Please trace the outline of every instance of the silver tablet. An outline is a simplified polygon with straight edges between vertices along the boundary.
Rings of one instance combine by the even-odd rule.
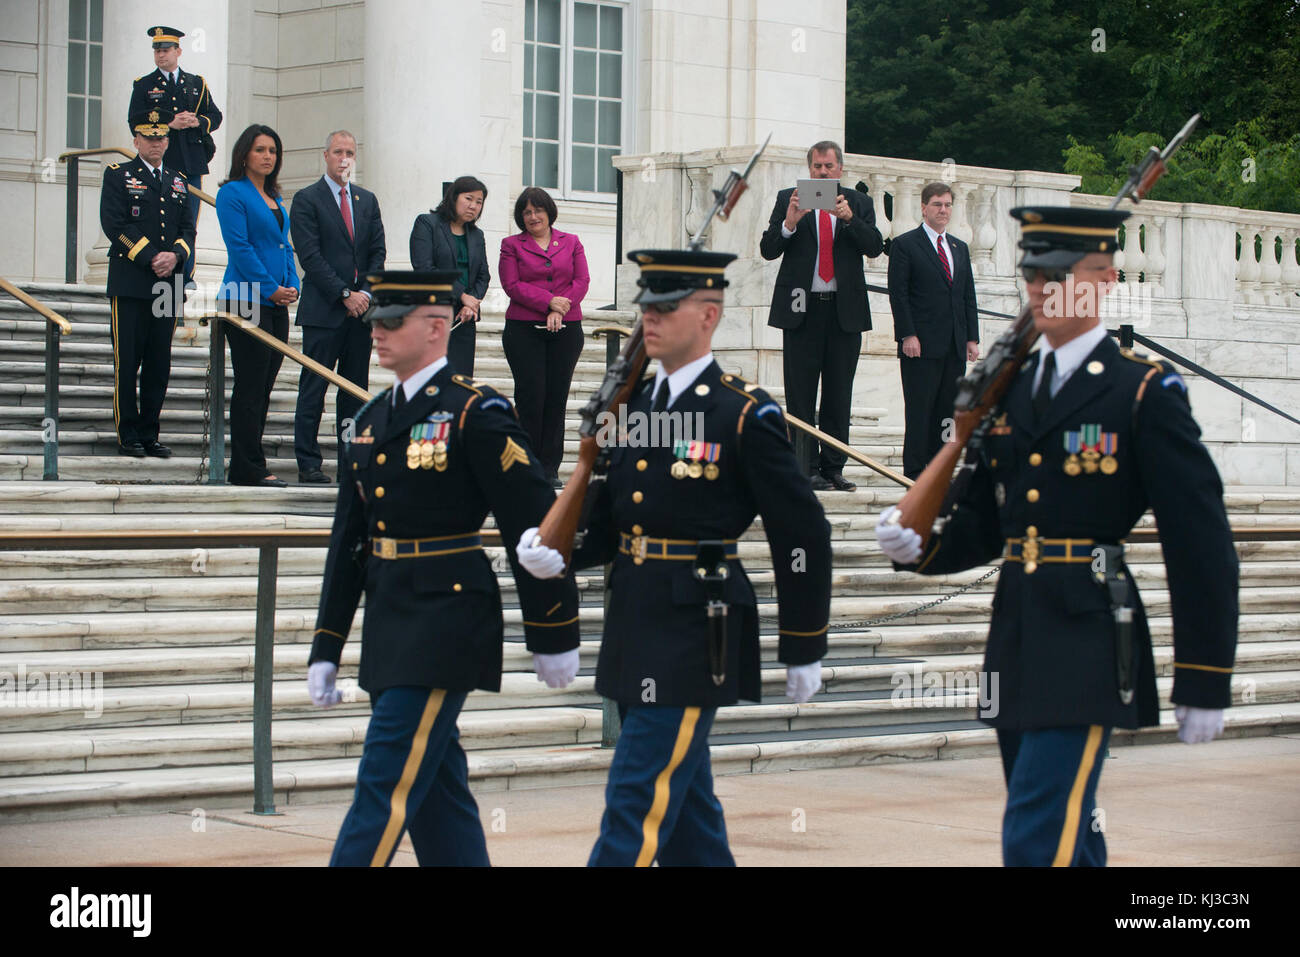
[[[840,183],[838,179],[798,179],[796,186],[798,193],[800,209],[834,210],[839,189]]]

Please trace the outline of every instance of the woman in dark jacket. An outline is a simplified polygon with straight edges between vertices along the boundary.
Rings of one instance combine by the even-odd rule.
[[[277,183],[282,161],[281,139],[272,128],[255,123],[242,133],[233,148],[230,174],[217,191],[216,210],[229,260],[217,299],[219,308],[244,317],[286,343],[289,326],[288,306],[297,299],[300,285],[290,240],[289,221]],[[234,378],[229,410],[230,444],[229,484],[282,487],[287,484],[268,470],[262,440],[272,389],[282,361],[282,355],[231,324],[226,326]]]
[[[480,317],[480,307],[490,279],[483,232],[477,226],[487,194],[487,187],[474,176],[461,176],[452,183],[439,206],[429,213],[420,215],[415,222],[410,237],[410,257],[413,270],[455,270],[460,274],[453,286],[457,325],[450,338],[447,351],[448,363],[454,371],[472,377],[474,364],[476,323]]]

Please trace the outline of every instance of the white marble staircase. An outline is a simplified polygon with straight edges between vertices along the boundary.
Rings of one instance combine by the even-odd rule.
[[[168,808],[252,806],[252,678],[257,558],[253,549],[0,552],[0,674],[66,673],[99,676],[97,707],[39,705],[0,699],[0,819],[17,820]],[[836,540],[832,633],[824,690],[804,706],[783,700],[784,672],[776,662],[772,570],[759,524],[740,544],[758,596],[763,624],[765,703],[722,709],[713,735],[714,767],[719,774],[930,759],[993,753],[994,736],[973,720],[974,696],[964,682],[980,665],[993,579],[921,613],[874,625],[852,624],[912,609],[977,579],[984,569],[939,580],[893,574],[870,535],[875,514],[901,492],[866,469],[848,471],[861,485],[855,493],[821,493]],[[7,530],[129,530],[245,528],[329,528],[335,488],[246,489],[192,484],[199,466],[204,341],[179,343],[162,438],[178,452],[170,462],[130,460],[111,454],[111,361],[102,304],[89,290],[57,288],[36,293],[72,318],[75,332],[64,341],[60,483],[41,482],[40,355],[30,351],[42,328],[7,300],[0,304],[0,522]],[[471,695],[460,723],[476,788],[534,787],[602,781],[611,753],[599,747],[601,712],[591,676],[603,618],[599,576],[582,575],[583,672],[571,688],[552,692],[531,676],[512,579],[502,575],[507,641],[502,693]],[[312,708],[306,694],[305,671],[325,550],[291,547],[280,551],[275,624],[273,745],[277,804],[346,798],[351,788],[368,718],[364,693],[327,712]],[[1242,543],[1240,643],[1228,735],[1271,734],[1300,728],[1300,553],[1293,542]],[[1154,628],[1162,696],[1169,691],[1171,625],[1158,544],[1138,544],[1129,552]],[[1226,499],[1234,525],[1293,523],[1300,512],[1300,491],[1232,488]],[[277,387],[267,434],[289,453],[273,467],[292,477],[291,434],[297,370],[285,369]],[[901,435],[876,425],[876,410],[855,409],[853,441],[897,467]],[[510,384],[491,318],[479,336],[480,374],[508,393]],[[574,412],[603,370],[603,344],[588,343],[569,405]],[[1170,739],[1169,726],[1114,737],[1115,744]],[[918,673],[941,676],[946,689],[902,693]],[[344,651],[342,676],[352,689],[360,645],[353,640]]]

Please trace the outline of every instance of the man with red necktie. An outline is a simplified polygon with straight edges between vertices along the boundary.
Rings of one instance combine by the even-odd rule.
[[[386,256],[385,236],[379,206],[374,194],[354,184],[356,137],[341,129],[328,134],[324,151],[325,175],[295,194],[290,221],[293,243],[304,272],[303,289],[296,321],[303,329],[303,353],[348,379],[367,389],[371,348],[369,327],[362,319],[371,301],[366,275],[383,269]],[[295,451],[301,483],[328,484],[318,437],[327,382],[305,368],[301,370],[295,418]],[[340,467],[348,421],[355,416],[362,403],[340,389],[336,399],[336,427],[339,437]]]
[[[905,409],[903,471],[908,478],[916,478],[945,443],[945,420],[952,419],[959,378],[965,374],[966,362],[979,359],[979,329],[976,298],[969,246],[947,232],[954,199],[950,185],[933,181],[922,188],[922,225],[894,239],[889,254],[888,286],[898,352]]]
[[[813,423],[819,380],[822,400],[815,421],[822,430],[844,443],[848,442],[853,380],[864,334],[871,326],[862,257],[873,258],[881,254],[884,242],[875,224],[873,204],[865,194],[840,187],[834,211],[804,209],[800,207],[797,188],[780,190],[759,250],[765,260],[782,259],[774,288],[768,324],[783,331],[783,364],[786,406],[791,415]],[[843,477],[845,454],[823,444],[819,454],[814,442],[809,461],[802,462],[816,490],[852,490],[856,486]],[[844,166],[839,145],[829,140],[813,144],[807,155],[810,177],[839,180]]]

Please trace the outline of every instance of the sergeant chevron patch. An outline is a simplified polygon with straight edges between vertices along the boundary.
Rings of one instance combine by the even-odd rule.
[[[530,464],[529,457],[524,449],[508,437],[500,457],[500,461],[503,472],[508,471],[514,464],[518,463],[526,466]]]

